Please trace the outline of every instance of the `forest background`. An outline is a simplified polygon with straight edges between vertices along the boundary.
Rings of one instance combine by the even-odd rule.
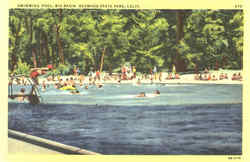
[[[221,69],[242,69],[243,49],[243,10],[102,10],[52,9],[9,9],[9,74],[29,74],[30,68],[39,67],[44,67],[51,63],[55,69],[50,73],[66,75],[72,73],[73,68],[78,67],[82,74],[87,74],[92,71],[120,72],[121,66],[128,65],[136,66],[137,72],[148,73],[155,66],[161,71],[171,71],[174,64],[177,72],[194,72],[206,68],[216,70]]]

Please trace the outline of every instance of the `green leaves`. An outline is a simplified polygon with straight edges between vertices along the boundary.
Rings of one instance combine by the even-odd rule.
[[[241,68],[241,64],[240,57],[236,57],[240,52],[242,55],[241,44],[242,36],[240,30],[243,26],[243,22],[242,11],[224,10],[199,10],[201,11],[194,12],[188,17],[186,26],[185,31],[186,32],[184,37],[186,41],[187,45],[191,47],[191,53],[204,53],[200,57],[199,61],[195,61],[202,66],[210,66],[210,68],[215,68],[216,61],[220,63],[221,68]],[[232,64],[234,59],[238,63],[238,67]],[[191,64],[192,60],[190,56],[188,56],[189,64]],[[197,60],[198,58],[192,59]]]
[[[213,69],[216,61],[228,68],[241,68],[241,62],[243,50],[243,12],[240,10],[191,10],[187,11],[165,10],[63,10],[52,9],[48,10],[29,10],[11,9],[9,16],[9,60],[11,69],[17,68],[17,64],[23,66],[17,59],[21,59],[22,63],[26,63],[26,65],[20,69],[25,69],[25,66],[34,66],[35,63],[39,66],[45,66],[50,62],[58,68],[56,73],[67,73],[70,66],[74,65],[78,66],[81,70],[88,71],[91,67],[95,70],[100,69],[102,55],[104,56],[103,71],[109,71],[115,69],[119,69],[121,65],[128,62],[142,72],[147,72],[156,65],[160,69],[171,68],[177,55],[181,58],[190,70],[197,64],[200,66],[211,66]],[[176,35],[177,27],[181,27],[176,18],[177,11],[182,17],[183,29],[183,37],[180,31],[180,37],[177,42]],[[64,65],[59,63],[62,59],[66,60]]]
[[[15,72],[18,76],[18,74],[29,75],[30,71],[30,67],[26,62],[22,62],[22,61],[20,58],[17,63],[17,69],[16,67]]]

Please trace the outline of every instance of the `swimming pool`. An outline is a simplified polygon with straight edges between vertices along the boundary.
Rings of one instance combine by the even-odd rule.
[[[214,85],[184,84],[146,84],[138,86],[129,84],[105,84],[103,88],[97,88],[91,85],[88,90],[78,87],[80,91],[80,95],[72,95],[71,92],[54,89],[52,85],[44,92],[41,92],[43,103],[38,105],[33,106],[26,103],[19,103],[9,99],[9,128],[30,134],[101,153],[106,154],[163,154],[167,155],[200,154],[219,154],[223,155],[242,154],[242,85]],[[135,97],[139,92],[145,92],[148,97],[142,98]],[[156,90],[160,90],[161,94],[157,97],[152,94]],[[14,87],[14,91],[18,91],[22,86]]]

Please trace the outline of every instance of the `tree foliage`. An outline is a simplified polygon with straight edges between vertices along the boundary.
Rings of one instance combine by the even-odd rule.
[[[192,70],[197,66],[201,68],[208,67],[213,69],[220,68],[225,68],[238,69],[242,68],[243,42],[243,14],[242,10],[191,10],[187,11],[163,10],[76,10],[49,9],[37,10],[9,9],[9,68],[12,72],[25,62],[25,67],[39,67],[51,64],[58,68],[56,72],[68,73],[74,65],[79,67],[80,71],[87,73],[91,70],[102,70],[111,72],[120,67],[127,62],[137,67],[138,71],[147,72],[155,66],[163,70],[168,70],[172,68],[173,64],[177,64],[177,70],[180,71]],[[176,61],[177,58],[182,61]]]

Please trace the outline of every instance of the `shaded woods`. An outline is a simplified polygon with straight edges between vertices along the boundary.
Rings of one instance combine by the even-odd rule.
[[[72,68],[74,64],[83,72],[88,72],[91,70],[97,70],[111,72],[119,68],[127,62],[136,66],[138,72],[148,72],[155,66],[164,71],[168,71],[175,65],[177,72],[192,71],[205,68],[214,69],[222,68],[227,69],[242,69],[243,41],[243,14],[242,10],[75,10],[50,9],[36,10],[11,9],[9,12],[9,73],[15,72],[17,69],[24,68],[41,67],[50,64],[57,68]]]

